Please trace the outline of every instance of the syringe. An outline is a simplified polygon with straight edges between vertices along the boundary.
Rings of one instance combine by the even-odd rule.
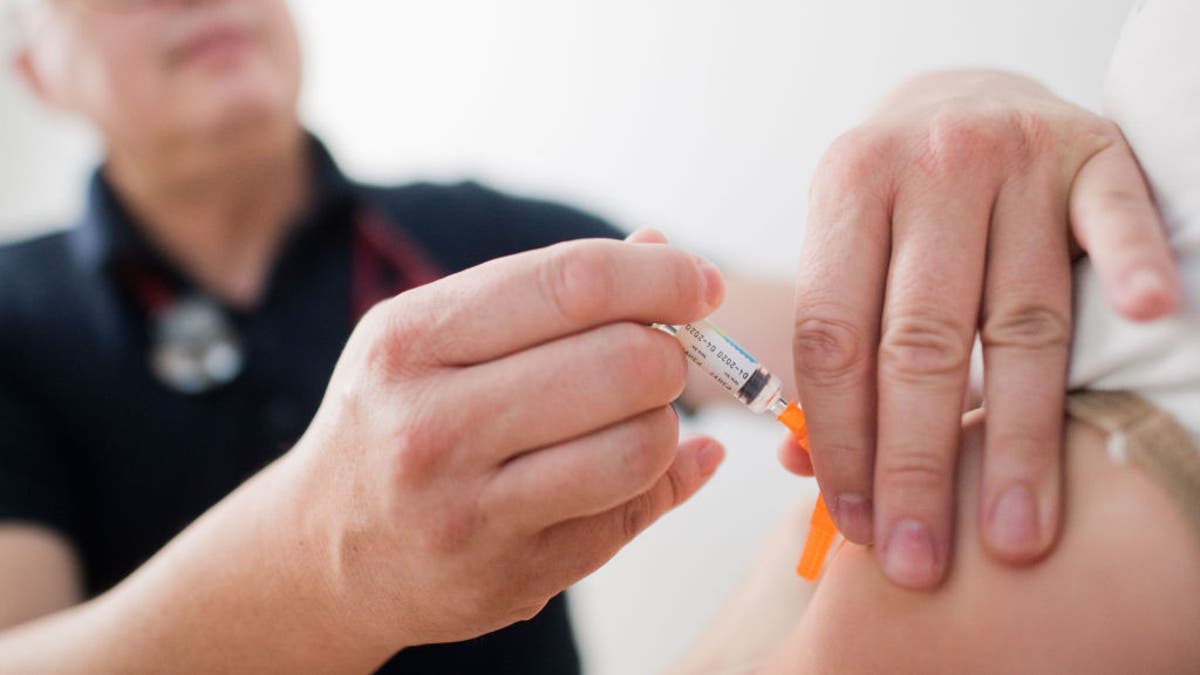
[[[783,393],[782,381],[771,373],[746,351],[707,320],[684,325],[653,324],[655,327],[676,337],[682,344],[687,358],[756,414],[770,413],[790,430],[803,449],[808,452],[807,429],[805,415],[796,403],[787,400]],[[811,518],[809,534],[796,572],[810,581],[818,577],[824,560],[837,534],[836,526],[829,513],[823,498],[819,496]]]

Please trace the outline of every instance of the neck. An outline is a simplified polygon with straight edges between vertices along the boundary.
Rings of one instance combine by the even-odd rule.
[[[110,148],[105,170],[107,177],[152,244],[204,290],[235,306],[250,307],[262,299],[273,263],[295,218],[306,205],[310,181],[310,168],[303,131],[297,126],[274,135],[262,134],[249,140],[238,139],[199,147],[130,152]]]

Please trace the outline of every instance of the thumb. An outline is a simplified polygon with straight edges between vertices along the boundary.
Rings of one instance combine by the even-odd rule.
[[[1099,152],[1086,162],[1075,178],[1070,197],[1070,221],[1075,239],[1087,253],[1097,273],[1106,297],[1115,310],[1127,318],[1135,320],[1155,319],[1172,313],[1180,303],[1180,284],[1161,220],[1137,161],[1127,144],[1119,142]]]

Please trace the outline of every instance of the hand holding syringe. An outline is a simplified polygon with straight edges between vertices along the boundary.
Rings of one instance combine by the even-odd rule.
[[[772,374],[747,352],[706,320],[679,326],[655,324],[655,327],[676,337],[682,344],[687,358],[756,414],[769,413],[790,429],[804,449],[808,451],[805,416],[801,409],[783,396],[781,380]],[[822,498],[819,496],[811,521],[809,534],[797,572],[808,580],[815,580],[819,574],[823,561],[838,532]]]

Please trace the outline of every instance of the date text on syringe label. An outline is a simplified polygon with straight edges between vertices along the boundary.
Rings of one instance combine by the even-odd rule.
[[[680,326],[676,335],[684,347],[687,358],[711,376],[726,389],[736,395],[744,386],[758,368],[758,362],[710,324],[705,322]]]

